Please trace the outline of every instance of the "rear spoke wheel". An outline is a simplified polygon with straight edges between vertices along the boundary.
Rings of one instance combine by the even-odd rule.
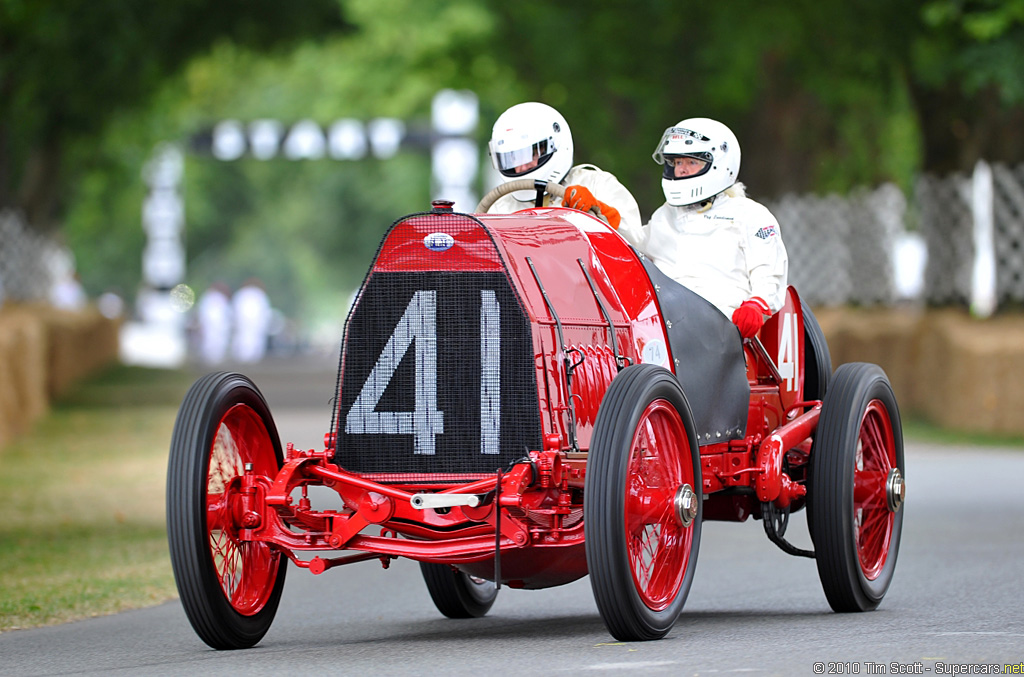
[[[901,423],[894,395],[884,372],[876,365],[857,363],[843,365],[836,371],[824,402],[811,459],[809,503],[814,519],[810,524],[820,578],[829,603],[835,611],[864,611],[876,608],[889,587],[896,563],[903,518],[902,506],[905,474]]]

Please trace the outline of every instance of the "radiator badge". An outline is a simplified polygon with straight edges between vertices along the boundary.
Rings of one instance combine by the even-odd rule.
[[[451,248],[454,244],[454,238],[449,234],[441,232],[435,232],[426,236],[423,241],[426,248],[435,252],[442,252]]]

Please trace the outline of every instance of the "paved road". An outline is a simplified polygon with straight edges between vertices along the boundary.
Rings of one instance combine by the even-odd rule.
[[[831,613],[822,594],[813,561],[784,555],[764,537],[760,522],[706,524],[696,577],[684,614],[668,637],[658,642],[622,644],[611,640],[598,616],[587,579],[545,591],[503,590],[487,618],[464,621],[446,620],[434,609],[414,563],[399,561],[386,572],[375,562],[334,569],[318,577],[296,569],[290,573],[276,622],[259,647],[241,652],[212,652],[194,635],[178,603],[55,627],[0,635],[0,675],[219,675],[252,674],[495,675],[535,674],[812,675],[814,662],[838,662],[845,674],[885,674],[870,664],[883,664],[890,675],[893,661],[924,674],[950,674],[950,664],[1024,662],[1024,508],[1019,481],[1024,475],[1024,451],[938,447],[910,444],[907,453],[909,491],[903,541],[894,583],[878,611],[842,616]],[[272,364],[253,376],[267,394],[284,439],[317,449],[329,422],[334,366],[330,358],[326,369],[308,366],[297,383]],[[798,545],[809,546],[804,522],[795,516],[790,530]]]

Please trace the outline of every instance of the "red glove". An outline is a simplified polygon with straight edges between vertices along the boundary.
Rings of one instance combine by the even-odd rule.
[[[752,297],[741,304],[734,312],[731,319],[738,328],[743,338],[750,338],[756,335],[765,322],[765,317],[771,314],[766,302],[758,297]]]
[[[618,229],[621,219],[619,212],[613,207],[597,200],[589,189],[581,185],[571,185],[566,187],[564,196],[562,201],[565,206],[589,213],[596,205],[603,217],[613,229]]]

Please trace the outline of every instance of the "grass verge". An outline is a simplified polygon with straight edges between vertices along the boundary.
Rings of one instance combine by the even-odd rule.
[[[942,445],[955,445],[989,447],[1024,450],[1024,437],[1019,435],[973,432],[947,429],[918,417],[910,416],[902,420],[904,439],[924,443]]]
[[[165,476],[168,447],[177,407],[192,380],[192,374],[118,366],[81,385],[60,402],[28,433],[0,451],[0,578],[0,631],[41,626],[156,604],[176,596],[167,547],[164,519]]]

